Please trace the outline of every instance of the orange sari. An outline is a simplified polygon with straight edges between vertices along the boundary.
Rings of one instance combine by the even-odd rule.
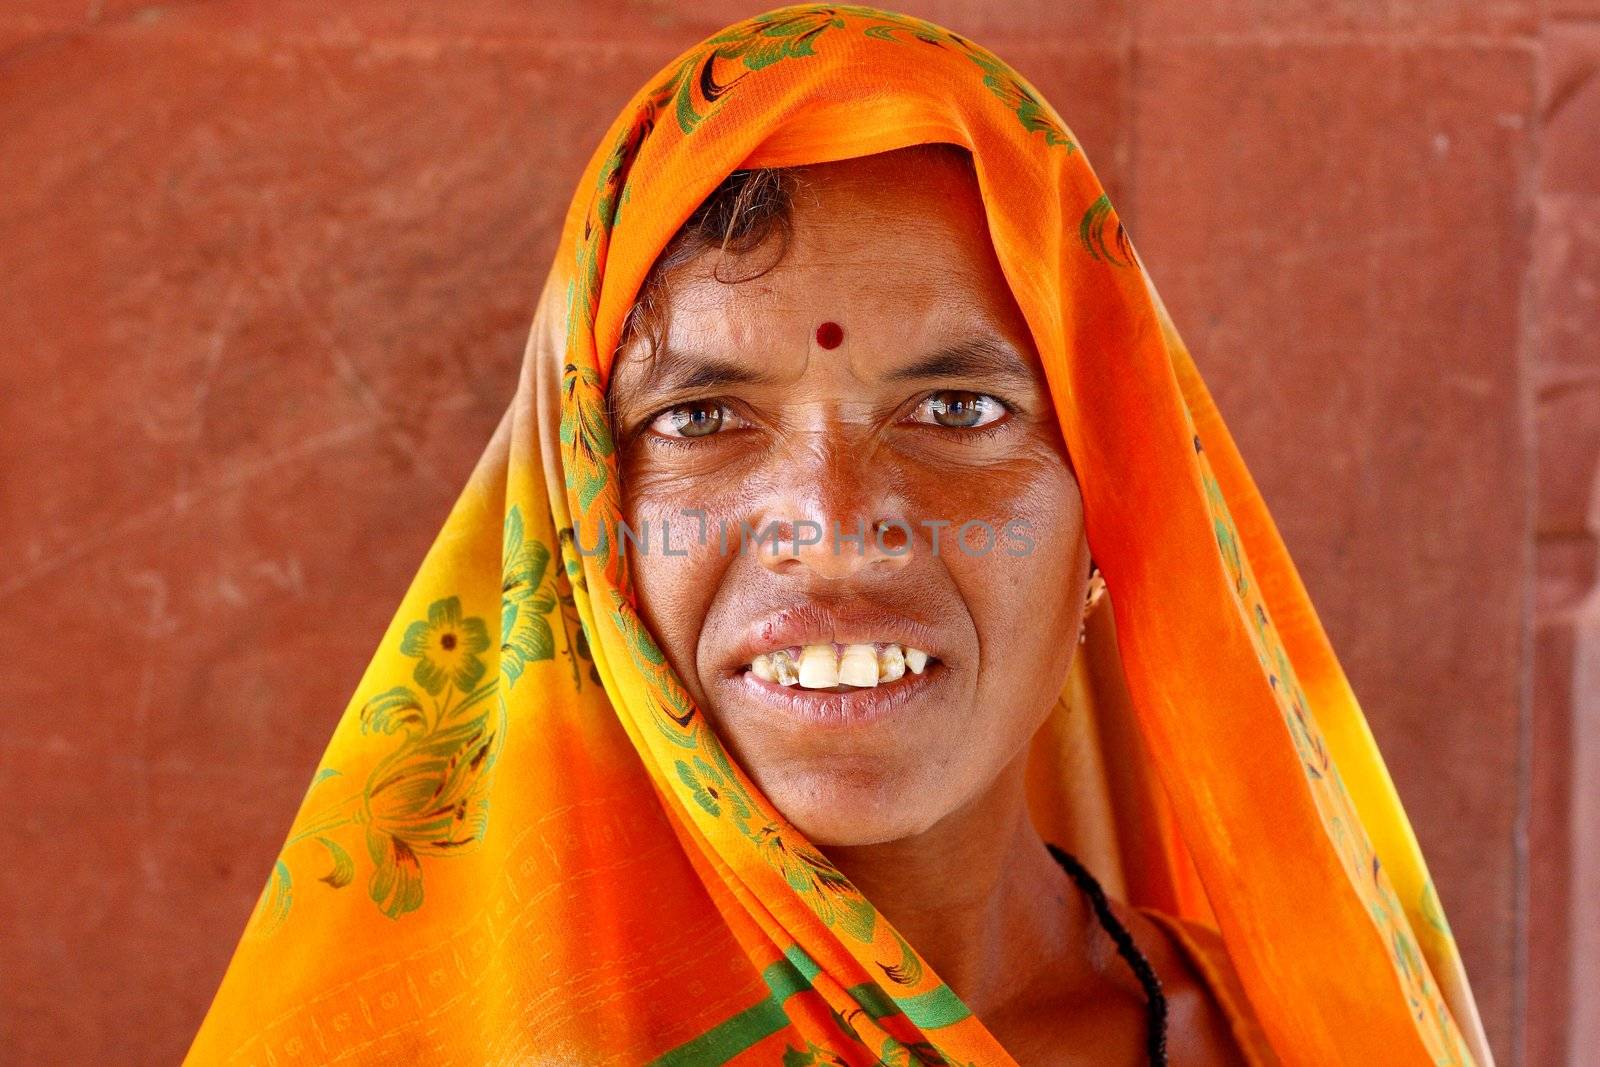
[[[638,614],[625,553],[579,554],[620,522],[617,466],[602,396],[623,319],[656,255],[703,198],[734,168],[820,163],[940,140],[971,150],[996,252],[1040,353],[1085,504],[1088,540],[1111,593],[1029,765],[1030,802],[1044,836],[1078,852],[1127,901],[1218,930],[1267,1041],[1284,1064],[1489,1064],[1466,978],[1411,830],[1361,712],[1250,475],[1075,136],[1023,78],[972,41],[924,21],[864,7],[802,5],[757,15],[688,49],[636,94],[606,133],[580,181],[534,320],[517,393],[391,624],[327,748],[187,1063],[1010,1064],[1013,1059],[896,929],[758,791],[685,692]]]

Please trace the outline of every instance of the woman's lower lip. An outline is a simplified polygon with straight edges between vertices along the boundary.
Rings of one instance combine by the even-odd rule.
[[[913,702],[925,699],[944,679],[946,669],[942,661],[930,660],[922,674],[907,673],[895,682],[839,692],[823,689],[810,689],[765,681],[746,670],[733,679],[744,699],[787,716],[820,726],[831,725],[840,726],[861,725],[885,718],[900,711]]]

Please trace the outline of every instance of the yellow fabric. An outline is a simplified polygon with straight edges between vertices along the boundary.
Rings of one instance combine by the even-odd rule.
[[[863,7],[791,6],[739,23],[684,52],[636,94],[603,137],[578,186],[536,315],[517,392],[342,717],[190,1054],[188,1063],[1012,1063],[1007,1053],[896,930],[758,792],[679,684],[635,610],[625,553],[580,554],[620,521],[617,471],[602,396],[623,317],[656,255],[697,204],[734,168],[827,162],[936,140],[971,150],[999,260],[1035,338],[1085,501],[1089,544],[1110,588],[1056,715],[1038,737],[1029,773],[1030,801],[1047,836],[1079,849],[1131,903],[1218,929],[1272,1050],[1287,1064],[1489,1064],[1466,979],[1411,831],[1362,716],[1263,503],[1079,144],[1051,107],[1003,62],[963,37],[922,21]]]

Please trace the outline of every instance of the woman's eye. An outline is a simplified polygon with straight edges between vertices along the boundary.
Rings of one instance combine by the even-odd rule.
[[[681,404],[660,413],[649,423],[649,429],[663,436],[671,438],[695,438],[709,436],[736,424],[737,418],[725,403],[709,400]]]
[[[988,394],[955,390],[944,390],[931,394],[920,403],[913,417],[913,421],[935,424],[946,428],[967,429],[982,427],[997,421],[1006,415],[1008,409],[999,399]]]

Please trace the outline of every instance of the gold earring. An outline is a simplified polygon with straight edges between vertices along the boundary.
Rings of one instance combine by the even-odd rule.
[[[1091,563],[1091,570],[1086,592],[1085,603],[1078,641],[1080,645],[1086,642],[1088,617],[1095,609],[1106,593],[1107,586],[1096,564]]]

